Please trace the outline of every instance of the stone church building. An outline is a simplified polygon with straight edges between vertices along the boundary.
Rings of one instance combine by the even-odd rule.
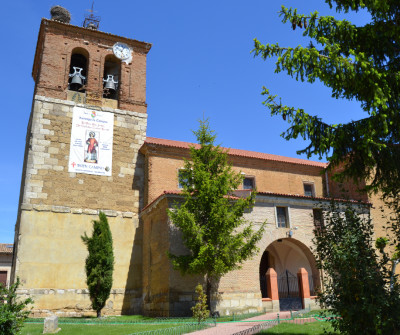
[[[176,252],[183,248],[175,227],[169,221],[166,211],[180,196],[179,171],[184,165],[183,159],[189,157],[189,143],[146,137],[147,115],[146,92],[146,57],[151,48],[151,44],[99,31],[93,24],[81,27],[50,19],[42,19],[35,54],[32,75],[35,82],[33,103],[27,131],[25,155],[18,214],[15,232],[12,281],[18,276],[21,281],[19,294],[34,298],[33,315],[45,315],[51,312],[73,316],[91,313],[84,266],[87,250],[80,237],[86,232],[90,235],[93,221],[101,209],[108,217],[113,237],[115,262],[112,292],[103,312],[107,314],[138,314],[169,316],[189,314],[194,300],[194,287],[202,278],[181,275],[173,270],[166,254],[168,250]],[[235,170],[244,175],[243,186],[236,192],[239,196],[254,188],[258,190],[255,207],[245,217],[256,226],[267,220],[268,225],[259,245],[260,251],[255,257],[243,263],[243,267],[224,276],[219,283],[216,309],[222,314],[285,309],[285,299],[300,298],[297,276],[300,268],[308,279],[309,294],[302,301],[313,306],[315,293],[321,280],[311,249],[314,226],[321,224],[321,203],[327,203],[331,197],[342,198],[341,186],[331,180],[324,163],[241,150],[229,149],[229,157]],[[347,198],[356,205],[359,200],[366,203],[376,201],[358,193],[356,187],[347,185]],[[267,271],[275,277],[277,295],[271,291],[271,278],[266,275]],[[371,206],[371,214],[378,219],[379,210]]]

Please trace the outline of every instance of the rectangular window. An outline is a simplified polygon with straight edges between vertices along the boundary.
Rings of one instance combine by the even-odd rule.
[[[277,226],[280,228],[289,228],[288,215],[287,207],[276,207],[277,221]]]
[[[320,229],[323,228],[324,224],[323,219],[323,214],[321,209],[313,209],[313,216],[314,226],[316,229]]]
[[[314,185],[310,183],[304,183],[304,195],[307,196],[313,197],[315,196],[314,189]]]
[[[187,182],[187,178],[184,178],[183,175],[183,170],[178,170],[178,187],[179,189],[183,189],[183,184],[186,184]]]
[[[251,190],[255,188],[255,181],[253,177],[245,177],[243,180],[243,189],[247,190]]]

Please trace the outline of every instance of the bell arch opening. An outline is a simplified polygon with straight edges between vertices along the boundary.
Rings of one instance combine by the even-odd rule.
[[[88,68],[88,64],[89,54],[85,49],[81,48],[76,48],[72,50],[70,63],[68,83],[68,89],[72,91],[85,92],[85,89],[87,80]]]
[[[103,82],[103,98],[109,99],[118,100],[120,83],[121,61],[113,55],[107,55],[105,59],[104,65]]]

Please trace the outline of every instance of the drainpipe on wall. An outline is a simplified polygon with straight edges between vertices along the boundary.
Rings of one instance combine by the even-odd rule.
[[[329,185],[328,174],[326,170],[325,172],[325,177],[326,187],[327,197],[328,197],[330,196],[329,191]]]

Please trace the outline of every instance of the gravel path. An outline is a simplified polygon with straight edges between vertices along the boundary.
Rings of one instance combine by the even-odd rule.
[[[234,334],[241,331],[252,328],[254,326],[263,322],[263,320],[270,320],[277,319],[277,313],[267,313],[255,317],[244,320],[242,320],[247,322],[241,322],[221,323],[217,324],[217,326],[203,330],[190,333],[192,335],[229,335]],[[290,318],[290,312],[280,312],[279,314],[280,318]]]

